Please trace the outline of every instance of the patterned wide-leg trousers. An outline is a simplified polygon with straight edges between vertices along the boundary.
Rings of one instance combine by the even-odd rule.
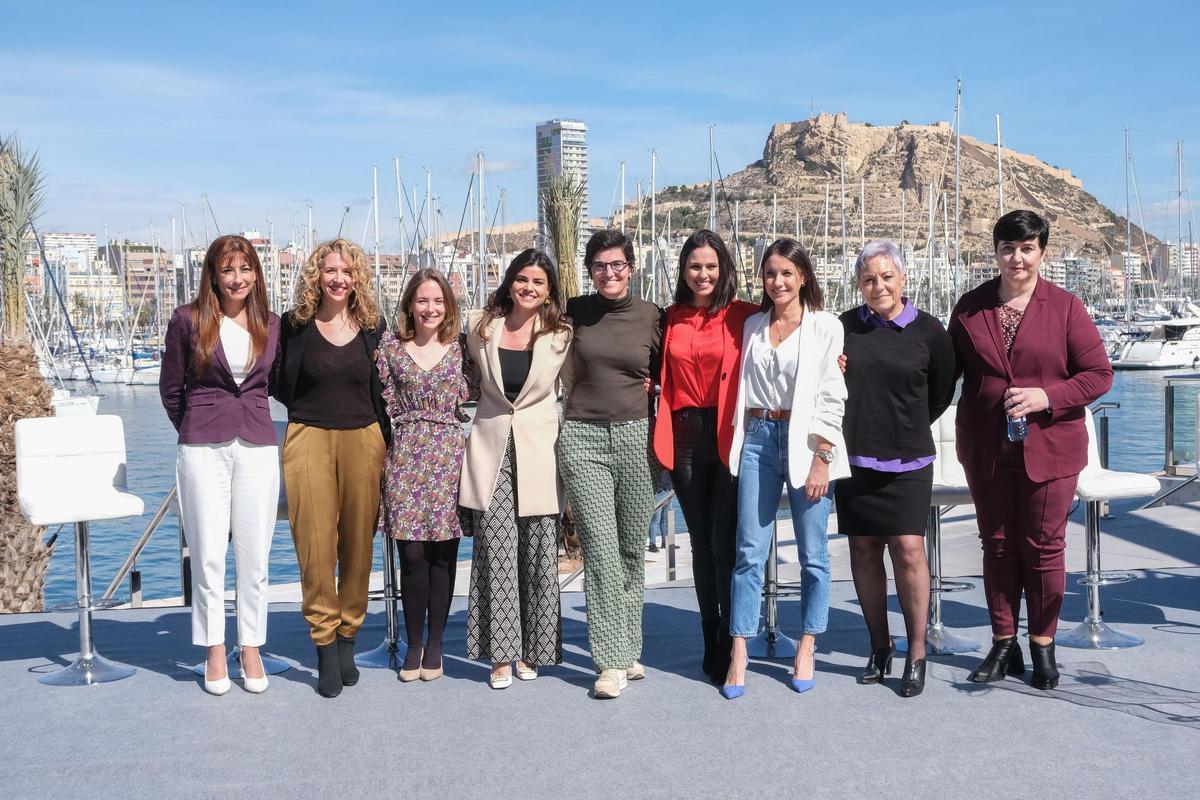
[[[563,426],[558,443],[559,468],[565,484],[583,551],[589,644],[596,669],[627,669],[642,653],[642,608],[645,583],[644,542],[654,503],[653,479],[649,458],[649,423],[646,419],[608,424],[568,420]]]
[[[519,659],[531,665],[558,664],[562,660],[560,603],[557,558],[558,515],[519,516],[516,492],[517,467],[514,440],[510,434],[489,508],[485,511],[472,511],[474,536],[467,625],[468,658],[494,663],[505,663]],[[552,484],[546,491],[556,491]]]

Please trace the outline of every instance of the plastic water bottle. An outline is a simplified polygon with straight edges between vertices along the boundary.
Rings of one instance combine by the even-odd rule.
[[[1006,417],[1007,423],[1007,437],[1010,442],[1019,442],[1025,440],[1028,434],[1028,425],[1025,415],[1017,418]]]

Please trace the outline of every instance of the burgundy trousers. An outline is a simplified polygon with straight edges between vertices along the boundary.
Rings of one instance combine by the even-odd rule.
[[[966,474],[975,505],[983,555],[984,586],[993,634],[1000,637],[1016,636],[1022,590],[1025,594],[1028,616],[1028,629],[1031,636],[1054,637],[1065,589],[1065,534],[1068,515],[1075,497],[1078,474],[1036,483],[1026,476],[1020,445],[1010,445],[1006,442],[992,478]]]

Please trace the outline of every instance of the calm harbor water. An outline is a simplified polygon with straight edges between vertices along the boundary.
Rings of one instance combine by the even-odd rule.
[[[105,386],[99,413],[120,415],[124,420],[127,448],[129,490],[145,499],[146,513],[142,518],[98,523],[91,527],[93,583],[97,595],[107,586],[150,518],[174,485],[175,433],[160,405],[157,387]],[[1113,388],[1103,400],[1122,404],[1111,412],[1110,464],[1113,469],[1147,472],[1163,469],[1164,445],[1164,372],[1117,372]],[[148,544],[138,562],[145,599],[180,596],[178,523],[170,514]],[[47,603],[72,601],[75,595],[74,576],[73,532],[65,526],[60,533],[47,577]],[[1176,461],[1194,460],[1195,401],[1196,385],[1176,389]],[[298,568],[287,522],[277,525],[269,564],[272,584],[299,581]],[[470,557],[470,539],[460,549],[460,558]],[[232,587],[233,569],[231,548],[227,578]],[[380,547],[376,546],[376,569],[381,569]],[[127,596],[127,584],[117,594]],[[682,518],[677,513],[677,524],[683,528]]]

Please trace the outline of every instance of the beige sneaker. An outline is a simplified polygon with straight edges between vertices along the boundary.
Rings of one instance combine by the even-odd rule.
[[[612,669],[606,669],[601,672],[594,685],[594,694],[596,698],[609,699],[617,698],[622,690],[627,686],[626,670]]]
[[[643,680],[646,676],[646,671],[644,665],[635,660],[630,667],[626,668],[626,676],[629,681]]]

